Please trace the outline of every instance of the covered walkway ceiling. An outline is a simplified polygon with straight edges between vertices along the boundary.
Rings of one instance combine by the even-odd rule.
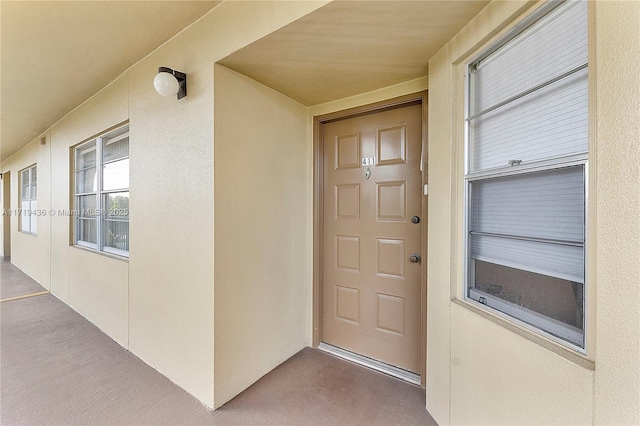
[[[130,66],[214,7],[220,1],[53,1],[41,2],[4,0],[0,2],[1,35],[1,106],[0,161],[9,157],[73,109],[116,78]],[[314,105],[425,76],[429,59],[486,5],[488,1],[338,1],[327,5],[225,58],[221,63],[285,94],[306,105]]]
[[[315,105],[392,85],[427,75],[428,60],[484,7],[489,1],[435,1],[429,0],[407,1],[348,1],[337,0],[234,53],[222,60],[221,64],[250,77],[308,106]]]
[[[219,1],[2,1],[0,2],[1,94],[0,161],[6,159],[73,109],[112,81],[129,67],[214,7]]]

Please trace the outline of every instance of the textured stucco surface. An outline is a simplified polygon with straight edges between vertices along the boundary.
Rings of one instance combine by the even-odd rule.
[[[26,146],[19,154],[12,156],[9,168],[4,162],[0,169],[4,172],[10,170],[10,204],[11,208],[8,214],[12,215],[10,220],[11,230],[11,256],[14,264],[46,289],[50,289],[50,223],[47,215],[36,216],[37,224],[37,231],[36,235],[27,234],[19,231],[20,222],[17,211],[21,208],[19,204],[20,178],[20,171],[35,164],[37,165],[37,209],[48,211],[50,204],[50,182],[49,178],[51,165],[50,160],[50,144],[41,145],[39,139]],[[44,136],[49,141],[51,136],[47,131]]]
[[[640,2],[623,2],[597,2],[595,9],[595,37],[597,57],[595,67],[597,119],[595,124],[596,140],[595,163],[597,204],[596,338],[595,407],[594,424],[640,424],[640,160],[640,56]]]
[[[136,64],[46,132],[47,144],[41,147],[38,139],[2,163],[1,171],[11,171],[12,206],[17,206],[18,170],[38,162],[38,208],[69,209],[69,148],[129,119],[131,140],[130,153],[131,215],[130,219],[131,251],[129,261],[116,260],[69,246],[69,218],[56,215],[39,218],[37,237],[17,233],[17,221],[12,221],[12,262],[118,342],[209,406],[214,406],[213,379],[214,276],[213,267],[213,68],[216,61],[321,6],[326,2],[226,2]],[[181,100],[159,97],[153,88],[152,80],[159,66],[167,66],[188,73],[188,96]],[[297,336],[290,339],[290,345],[299,349],[301,339]],[[283,352],[294,353],[277,347],[275,357],[283,361]],[[234,182],[219,181],[220,186]],[[305,126],[305,114],[300,121]]]
[[[489,425],[538,424],[542,425],[557,424],[590,424],[593,410],[592,392],[594,372],[559,356],[555,353],[485,319],[454,303],[451,309],[451,424],[484,424]]]
[[[215,66],[215,304],[215,406],[221,406],[269,371],[305,346],[307,341],[306,318],[310,312],[304,302],[309,291],[304,248],[310,243],[305,221],[307,168],[306,124],[307,108],[277,92],[220,65]]]
[[[638,424],[640,404],[640,282],[639,190],[640,174],[638,120],[639,113],[638,78],[639,6],[638,2],[600,2],[591,4],[591,36],[590,57],[593,135],[590,156],[590,184],[597,189],[590,192],[589,252],[590,318],[588,358],[595,362],[595,370],[580,365],[450,301],[452,297],[460,297],[462,277],[460,234],[462,221],[462,134],[460,130],[462,93],[457,66],[524,13],[528,4],[513,2],[493,2],[430,61],[430,86],[429,145],[430,157],[428,337],[427,372],[427,407],[439,424],[568,424]]]
[[[230,103],[235,109],[220,145],[221,153],[242,165],[238,170],[225,163],[214,181],[214,123],[224,119],[214,117],[214,62],[322,5],[314,2],[227,2],[146,58],[45,133],[48,143],[42,147],[37,139],[1,164],[3,171],[11,170],[12,205],[18,206],[18,170],[37,162],[39,178],[38,208],[69,208],[69,147],[127,119],[131,125],[131,215],[132,255],[128,263],[69,247],[68,217],[39,218],[37,237],[17,232],[17,220],[12,222],[13,263],[124,346],[209,406],[219,405],[311,340],[312,206],[312,117],[425,89],[427,78],[307,109],[244,78],[222,71],[229,85],[244,94]],[[592,191],[589,268],[596,325],[589,330],[589,358],[595,362],[595,371],[582,367],[451,302],[461,287],[461,147],[457,64],[509,25],[531,4],[521,1],[494,1],[433,57],[429,65],[429,247],[428,264],[427,407],[439,424],[460,423],[640,423],[640,192],[639,95],[640,6],[638,2],[599,2],[591,4],[593,137],[590,164]],[[157,96],[150,82],[158,66],[169,66],[189,73],[189,96],[181,101]],[[294,220],[277,216],[272,208],[276,202],[298,210]],[[252,138],[261,140],[267,136],[277,149],[255,154]],[[235,150],[233,124],[247,125],[238,141],[243,142]],[[290,268],[284,271],[269,262],[290,255]],[[243,114],[260,112],[264,105],[271,109],[255,123]],[[214,264],[235,265],[238,275],[225,268],[214,274]],[[214,372],[222,375],[215,388],[221,399],[214,398]],[[283,200],[278,184],[286,184],[289,197]],[[248,251],[251,257],[249,266],[237,257]],[[277,128],[266,120],[286,121],[286,127]],[[266,125],[265,135],[257,131],[258,123]],[[254,94],[261,96],[256,105],[249,101]],[[218,233],[214,238],[214,206]],[[269,243],[282,234],[274,249]],[[229,100],[232,93],[215,94]]]

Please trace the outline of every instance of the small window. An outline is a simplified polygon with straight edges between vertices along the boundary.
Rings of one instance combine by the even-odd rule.
[[[76,245],[102,252],[128,257],[129,253],[129,140],[128,125],[108,133],[75,148],[75,212],[74,221]]]
[[[588,167],[588,107],[587,4],[583,1],[550,2],[511,33],[467,65],[467,87],[465,192],[466,220],[465,228],[466,278],[465,299],[584,353],[585,337],[586,190]]]
[[[37,166],[34,165],[19,172],[20,182],[20,205],[19,228],[21,232],[35,235],[37,232]]]

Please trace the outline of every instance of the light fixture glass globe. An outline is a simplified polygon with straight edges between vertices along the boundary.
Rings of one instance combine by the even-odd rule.
[[[177,94],[179,89],[179,85],[178,81],[175,76],[167,72],[159,72],[154,79],[154,86],[156,91],[161,95],[166,97],[173,96]]]

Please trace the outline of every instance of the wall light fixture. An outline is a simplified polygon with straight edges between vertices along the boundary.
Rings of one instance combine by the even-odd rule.
[[[177,95],[177,99],[181,99],[187,95],[187,89],[186,74],[166,67],[158,67],[158,73],[154,79],[154,86],[156,91],[161,95],[166,97],[178,94]]]

